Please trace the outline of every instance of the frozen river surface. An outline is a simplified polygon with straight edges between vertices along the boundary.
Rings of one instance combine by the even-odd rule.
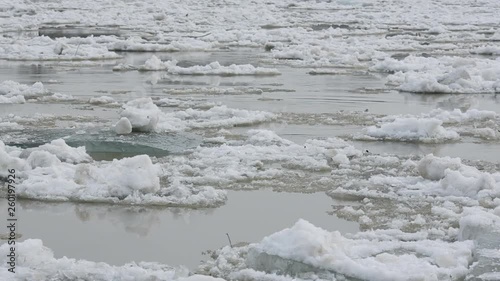
[[[17,273],[13,276],[5,258],[11,250],[6,239],[0,246],[0,280],[75,280],[89,277],[93,280],[206,280],[218,278],[233,280],[500,280],[500,65],[500,26],[496,19],[500,11],[499,1],[378,1],[350,0],[324,1],[183,1],[0,1],[0,177],[5,183],[0,191],[5,198],[9,191],[8,179],[15,173],[17,230]],[[1,199],[0,219],[7,222],[7,199]],[[0,233],[3,240],[10,233]]]

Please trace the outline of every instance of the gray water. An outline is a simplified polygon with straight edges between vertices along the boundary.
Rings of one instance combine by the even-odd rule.
[[[330,114],[342,111],[389,115],[396,114],[417,114],[439,108],[448,109],[469,107],[471,103],[477,108],[483,110],[490,110],[500,113],[500,96],[492,94],[448,95],[401,93],[397,91],[384,89],[383,74],[347,75],[308,75],[309,69],[277,65],[262,65],[262,50],[242,49],[214,52],[154,53],[163,60],[177,59],[181,66],[204,65],[217,60],[223,65],[248,63],[258,66],[275,67],[283,74],[278,76],[187,76],[165,75],[160,72],[114,72],[111,68],[120,61],[108,61],[89,66],[72,66],[65,62],[26,62],[4,61],[0,66],[0,76],[2,80],[12,80],[29,85],[40,80],[50,91],[73,95],[76,98],[85,100],[95,96],[108,95],[120,102],[143,96],[181,98],[200,98],[208,101],[220,102],[232,108],[301,114],[309,117],[319,114]],[[439,156],[450,156],[473,160],[483,160],[497,162],[500,157],[500,143],[477,143],[473,140],[466,140],[460,143],[434,144],[423,144],[391,142],[354,142],[357,147],[379,153],[413,154],[432,153]],[[98,107],[64,102],[54,103],[0,104],[0,118],[5,114],[30,115],[34,112],[45,114],[76,115],[101,118],[107,120],[118,120],[118,111],[114,108]],[[257,127],[268,128],[291,140],[299,142],[312,138],[338,136],[344,137],[359,131],[365,126],[359,125],[326,125],[294,124],[293,117],[291,122],[264,124]],[[192,87],[249,88],[263,89],[263,94],[227,95],[206,96],[198,94],[176,95],[168,95],[162,91],[166,89],[193,88]],[[151,53],[122,53],[124,58],[121,62],[139,65],[151,57]],[[59,125],[67,124],[62,121]]]
[[[52,249],[57,258],[64,256],[74,258],[119,265],[133,261],[153,261],[173,265],[184,265],[194,270],[203,258],[202,251],[218,249],[229,244],[226,232],[230,235],[233,244],[240,242],[257,242],[267,235],[291,226],[300,218],[306,219],[315,225],[330,231],[339,231],[343,233],[354,233],[360,230],[357,223],[347,221],[328,214],[334,201],[323,193],[280,193],[267,190],[256,191],[229,191],[227,204],[217,209],[192,209],[141,207],[96,204],[50,203],[26,200],[17,201],[20,207],[17,211],[19,233],[23,234],[20,241],[31,238],[42,239],[44,245]],[[7,201],[3,198],[0,202],[0,210],[7,210]],[[1,219],[5,221],[5,212],[0,212]]]
[[[190,209],[134,207],[92,204],[54,203],[20,200],[19,229],[23,239],[34,238],[42,239],[46,246],[54,250],[56,258],[64,256],[119,265],[132,261],[154,261],[174,265],[185,265],[193,270],[203,258],[202,252],[219,248],[229,244],[226,233],[230,234],[232,242],[258,242],[264,237],[292,225],[300,218],[331,231],[358,232],[358,224],[340,219],[328,214],[334,202],[324,194],[279,193],[263,190],[253,191],[229,191],[227,204],[217,209]],[[40,81],[51,91],[72,95],[80,100],[96,96],[107,95],[120,102],[143,96],[182,98],[192,97],[222,103],[230,107],[279,113],[301,114],[313,120],[318,113],[331,114],[341,110],[379,114],[416,114],[440,107],[446,109],[465,106],[473,99],[476,108],[500,112],[500,97],[496,95],[427,95],[404,93],[384,89],[383,75],[308,75],[308,69],[276,65],[262,65],[260,49],[239,49],[226,51],[195,53],[156,53],[162,60],[177,59],[182,66],[204,65],[216,60],[225,65],[235,63],[278,68],[282,75],[269,77],[168,76],[155,72],[113,72],[112,67],[120,61],[109,61],[90,66],[72,66],[62,62],[19,62],[3,61],[0,65],[0,80],[9,80],[29,84]],[[355,147],[375,153],[387,153],[400,155],[433,153],[439,156],[449,156],[496,162],[500,159],[500,143],[477,143],[471,139],[457,143],[429,144],[390,142],[368,142],[354,141]],[[118,109],[71,102],[50,103],[0,104],[0,118],[11,113],[17,115],[47,114],[95,117],[112,122],[118,119]],[[250,127],[230,128],[234,132],[244,132],[252,128],[267,128],[290,140],[301,143],[310,138],[339,136],[344,137],[360,131],[364,126],[360,124],[339,125],[309,124],[298,122],[292,115],[290,123],[268,123]],[[262,94],[208,96],[197,94],[169,96],[162,90],[187,87],[258,88],[263,90]],[[150,53],[125,53],[122,62],[139,65],[151,57]],[[61,128],[71,125],[71,121],[57,121],[54,127]],[[92,155],[97,159],[110,159],[117,155]],[[1,199],[0,209],[5,210],[6,201]],[[5,212],[0,212],[3,220]]]

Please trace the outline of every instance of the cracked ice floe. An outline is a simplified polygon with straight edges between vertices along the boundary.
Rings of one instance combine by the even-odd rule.
[[[44,246],[42,241],[38,239],[29,239],[22,242],[16,242],[16,249],[17,261],[15,269],[15,274],[8,271],[8,265],[10,249],[10,245],[6,243],[0,246],[0,252],[2,255],[2,262],[0,274],[0,279],[5,280],[77,280],[90,278],[96,281],[103,281],[114,280],[119,281],[132,280],[145,281],[149,280],[168,281],[223,281],[223,280],[208,276],[194,275],[189,276],[188,269],[181,267],[173,267],[159,263],[149,262],[130,263],[120,266],[115,266],[100,262],[95,262],[64,257],[57,259],[52,250]]]
[[[201,186],[196,187],[182,184],[175,180],[160,184],[161,167],[157,164],[153,164],[151,159],[146,154],[109,162],[89,162],[90,158],[83,147],[73,148],[68,146],[60,139],[33,149],[22,149],[6,146],[0,141],[0,167],[5,171],[15,168],[20,177],[17,183],[17,195],[21,198],[28,198],[42,200],[121,203],[123,204],[160,205],[202,206],[218,206],[226,200],[226,195],[224,191],[215,190],[211,187]],[[3,171],[1,175],[6,176]]]
[[[474,245],[473,241],[450,242],[423,239],[415,241],[407,241],[395,239],[359,238],[348,238],[343,236],[337,231],[329,232],[315,226],[304,220],[299,220],[295,225],[264,238],[261,242],[242,247],[234,248],[225,247],[214,254],[214,260],[210,260],[200,267],[200,271],[224,278],[245,275],[251,280],[262,280],[258,276],[274,274],[288,275],[289,280],[293,278],[314,279],[318,278],[331,280],[344,277],[368,280],[453,280],[465,277],[472,259],[472,252]]]
[[[250,64],[240,65],[233,64],[228,66],[222,66],[218,61],[203,66],[199,65],[188,67],[184,67],[178,66],[176,60],[170,61],[163,61],[154,55],[141,66],[137,67],[128,65],[120,64],[113,68],[113,70],[132,70],[136,69],[146,71],[165,71],[171,74],[184,75],[219,75],[224,76],[247,75],[280,75],[280,73],[277,69],[273,68],[256,67]]]
[[[93,37],[83,38],[61,38],[53,39],[43,36],[26,39],[21,39],[13,41],[6,41],[4,40],[0,42],[0,58],[14,60],[88,60],[111,59],[121,58],[116,53],[108,51],[108,49],[97,41]]]
[[[450,57],[440,57],[438,58],[409,56],[400,61],[392,58],[387,58],[373,66],[372,70],[380,71],[397,72],[387,77],[388,84],[397,86],[401,91],[428,93],[495,93],[500,91],[500,58],[495,60],[474,58]]]
[[[500,125],[499,115],[492,111],[472,109],[463,112],[459,109],[448,111],[440,109],[436,109],[428,113],[423,113],[419,115],[402,115],[388,116],[376,119],[379,123],[377,125],[368,127],[363,130],[362,134],[355,135],[354,138],[364,140],[384,140],[405,141],[428,142],[434,142],[457,141],[462,135],[490,139],[497,139],[500,135],[498,132]],[[458,127],[449,127],[454,125],[461,125]]]
[[[231,188],[235,189],[265,187],[282,188],[288,190],[295,190],[302,191],[310,189],[320,190],[326,186],[320,179],[335,166],[349,164],[349,158],[360,156],[361,152],[341,139],[329,138],[325,140],[311,139],[301,145],[282,138],[271,131],[263,130],[249,130],[244,140],[224,141],[223,145],[212,147],[197,147],[189,156],[176,156],[167,158],[162,165],[164,171],[167,176],[188,184],[199,185],[210,185],[222,188]],[[343,158],[342,163],[336,163],[333,158]]]
[[[462,164],[460,159],[456,159],[445,157],[436,157],[431,154],[426,156],[417,163],[411,161],[406,164],[409,170],[408,175],[390,175],[376,174],[365,180],[352,181],[344,186],[329,191],[329,194],[335,197],[340,197],[348,195],[353,196],[375,198],[387,198],[397,200],[405,200],[411,198],[421,198],[421,200],[446,200],[455,201],[465,205],[478,205],[494,207],[500,205],[500,201],[496,198],[500,196],[500,173],[496,172],[492,173],[481,171],[474,167]]]

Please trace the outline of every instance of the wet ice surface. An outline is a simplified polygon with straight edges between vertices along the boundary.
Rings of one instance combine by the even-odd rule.
[[[4,178],[6,169],[15,167],[19,177],[18,194],[23,200],[23,219],[31,228],[23,228],[23,239],[38,238],[55,251],[55,257],[35,239],[20,244],[24,260],[21,278],[32,279],[43,272],[45,280],[92,275],[97,280],[133,278],[168,280],[183,279],[189,272],[164,265],[188,265],[191,271],[232,280],[340,279],[357,280],[497,280],[498,241],[492,238],[498,233],[500,209],[500,118],[498,93],[500,88],[498,1],[368,1],[358,0],[321,2],[254,1],[243,8],[238,1],[224,2],[81,2],[74,1],[1,3],[0,17],[0,177]],[[53,225],[64,219],[79,232],[73,235],[88,246],[65,239],[36,224]],[[110,248],[109,252],[94,251],[97,242],[81,235],[86,227],[103,234],[102,248]],[[227,247],[225,232],[229,232],[236,247]],[[204,250],[211,250],[197,270],[196,266]],[[143,263],[121,266],[130,261],[155,261],[161,264]],[[236,229],[222,230],[229,220]],[[172,240],[158,234],[163,232],[174,235]],[[58,219],[37,216],[39,211]],[[66,260],[63,255],[85,260]]]

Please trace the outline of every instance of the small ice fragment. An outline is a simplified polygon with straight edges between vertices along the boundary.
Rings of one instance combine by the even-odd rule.
[[[115,125],[115,132],[118,134],[128,134],[132,132],[132,125],[128,118],[124,117],[122,117]]]
[[[132,126],[132,131],[149,132],[154,131],[157,125],[161,111],[158,108],[153,102],[151,98],[140,98],[128,102],[123,106],[124,110],[121,112],[121,116],[128,118]]]

